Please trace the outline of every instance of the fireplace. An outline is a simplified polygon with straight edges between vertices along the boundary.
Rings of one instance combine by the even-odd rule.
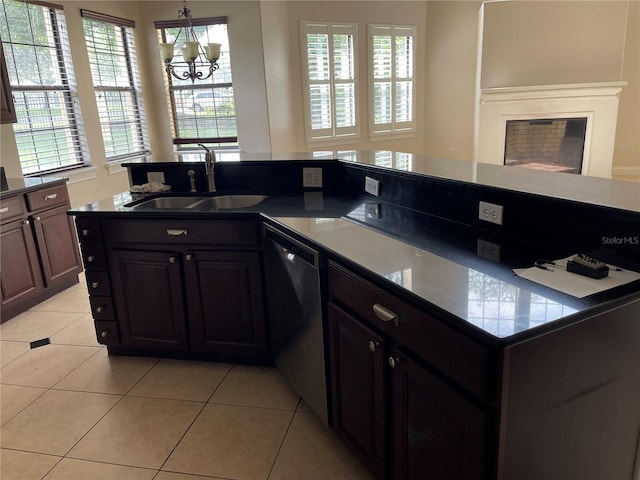
[[[582,168],[587,120],[586,116],[576,118],[559,118],[519,120],[510,120],[506,121],[504,165],[559,172],[581,174]]]
[[[476,113],[475,160],[482,163],[536,167],[554,171],[563,171],[607,178],[611,177],[618,107],[618,96],[626,82],[598,82],[600,83],[526,86],[480,89]],[[508,150],[507,130],[525,126],[535,128],[553,128],[556,121],[555,128],[569,130],[569,136],[557,148],[568,161],[544,158],[540,150],[527,153],[528,157]]]

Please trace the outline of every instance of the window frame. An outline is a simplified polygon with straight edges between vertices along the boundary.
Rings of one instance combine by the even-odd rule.
[[[216,71],[208,81],[197,81],[191,84],[175,85],[176,79],[165,71],[164,75],[165,81],[165,95],[171,124],[172,136],[172,142],[178,151],[189,151],[196,147],[184,148],[185,145],[194,145],[199,143],[213,145],[218,149],[229,150],[235,150],[239,149],[237,130],[237,111],[235,107],[235,90],[233,86],[233,80],[229,82],[215,82]],[[236,124],[236,136],[194,137],[180,136],[178,118],[178,111],[175,92],[183,91],[213,90],[218,89],[231,88],[233,93]],[[183,27],[179,20],[168,20],[166,21],[155,21],[154,25],[159,42],[166,43],[167,39],[165,30]],[[226,16],[195,18],[191,21],[194,27],[202,26],[225,25],[227,29],[227,39],[228,37],[228,20]],[[228,51],[221,51],[221,57],[225,54],[230,57],[230,46]],[[175,59],[180,55],[176,52],[173,63],[178,63]],[[215,115],[209,118],[226,118]],[[208,68],[208,64],[199,66],[201,68]]]
[[[367,41],[368,57],[369,111],[369,135],[371,140],[381,140],[391,138],[400,138],[414,136],[416,129],[416,91],[417,27],[412,25],[367,24],[368,32]],[[376,123],[376,108],[375,85],[378,81],[375,76],[376,63],[374,57],[374,40],[375,36],[389,36],[391,40],[391,75],[385,80],[391,84],[391,121],[384,123]],[[397,72],[396,53],[396,44],[395,39],[399,36],[412,37],[412,43],[410,76],[400,77]],[[411,121],[398,121],[397,116],[398,102],[396,94],[396,87],[399,82],[411,82],[411,104],[410,109]],[[410,35],[404,34],[400,35],[397,33],[410,31]],[[390,32],[385,35],[381,32]]]
[[[8,77],[16,109],[17,122],[13,126],[21,169],[24,177],[46,175],[91,166],[83,120],[78,97],[78,90],[72,58],[65,13],[62,5],[34,0],[25,0],[20,2],[27,8],[41,7],[51,31],[47,31],[47,43],[39,43],[32,35],[29,43],[12,41],[12,37],[2,39],[8,71]],[[39,84],[28,85],[20,84],[20,78],[15,61],[8,60],[20,46],[36,49],[47,48],[49,53],[53,55],[56,75],[58,83],[45,84],[41,72]],[[40,104],[28,100],[35,95],[41,96],[47,100]],[[56,113],[65,112],[61,124],[57,124]],[[25,145],[32,152],[21,151],[21,145]],[[72,155],[75,159],[71,163],[64,161]],[[56,101],[52,103],[53,98],[62,99],[62,104]],[[5,0],[2,0],[2,9],[6,11]],[[29,19],[29,27],[33,32],[33,25]],[[57,137],[66,139],[58,142]],[[22,107],[26,115],[21,115]],[[19,81],[11,83],[12,78]],[[46,126],[42,126],[44,117]],[[54,154],[45,156],[45,152]],[[27,115],[33,110],[33,115]]]
[[[305,139],[308,146],[318,147],[316,146],[336,145],[356,143],[360,137],[358,54],[358,25],[354,23],[334,22],[300,21],[299,27],[302,68],[302,73]],[[310,80],[307,34],[327,34],[328,48],[328,67],[329,71],[327,80]],[[331,126],[327,128],[312,128],[312,113],[310,89],[312,85],[329,85],[331,114],[330,112]],[[353,75],[353,79],[336,79],[334,72],[335,59],[334,36],[345,33],[352,36],[352,61],[351,70]],[[354,124],[350,126],[340,127],[336,126],[336,85],[353,85],[353,99],[352,112]]]
[[[125,19],[88,10],[82,9],[80,11],[89,59],[100,124],[103,136],[103,143],[107,162],[117,162],[146,155],[150,152],[148,132],[140,77],[135,45],[135,21]],[[87,31],[87,22],[98,22],[113,25],[119,29],[118,33],[123,43],[123,51],[115,53],[124,57],[127,73],[127,86],[115,86],[103,85],[93,75],[93,61]],[[105,129],[112,130],[114,123],[126,123],[136,131],[134,146],[139,147],[133,151],[116,153],[112,155],[108,155],[108,146],[105,140]],[[131,109],[128,113],[126,120],[110,120],[109,111],[103,112],[100,108],[98,96],[102,93],[111,93],[130,94]],[[95,45],[95,37],[90,38]],[[111,52],[100,51],[104,55]]]

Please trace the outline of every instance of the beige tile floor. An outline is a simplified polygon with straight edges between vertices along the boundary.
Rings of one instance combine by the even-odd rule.
[[[241,480],[322,480],[371,479],[369,475],[289,387],[276,370],[272,368],[164,359],[112,356],[95,341],[86,290],[82,277],[80,284],[0,325],[0,479],[5,480],[193,480],[218,479]],[[51,344],[31,349],[29,342],[47,337],[51,339]]]

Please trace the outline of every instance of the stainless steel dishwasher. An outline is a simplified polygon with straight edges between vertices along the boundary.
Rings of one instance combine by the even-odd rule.
[[[326,382],[319,265],[319,252],[270,225],[265,225],[265,261],[267,302],[271,348],[276,366],[292,386],[324,423],[328,426],[327,389]]]

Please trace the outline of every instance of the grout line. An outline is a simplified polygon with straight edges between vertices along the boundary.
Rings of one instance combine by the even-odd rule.
[[[289,423],[278,448],[272,464],[267,475],[267,480],[270,478],[276,463],[281,452],[282,448],[291,428],[294,419],[297,413],[297,408],[300,404],[301,400],[301,397],[298,397],[298,402],[296,406],[296,410],[293,411]]]

